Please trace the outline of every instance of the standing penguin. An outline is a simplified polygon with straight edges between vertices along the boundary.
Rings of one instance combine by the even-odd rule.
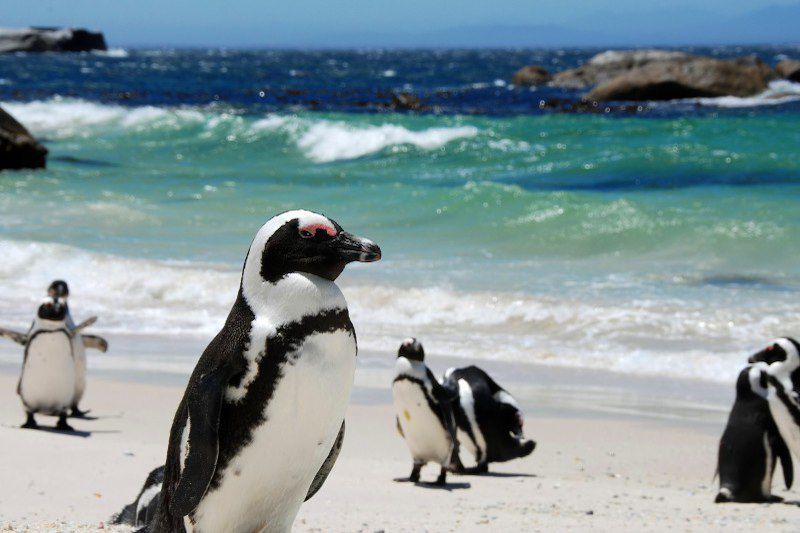
[[[407,480],[415,483],[419,481],[421,468],[430,461],[441,465],[440,473],[436,481],[436,485],[445,485],[447,469],[459,471],[461,467],[458,457],[458,444],[453,413],[453,403],[457,401],[457,391],[444,388],[437,380],[424,362],[424,350],[420,342],[410,337],[401,344],[396,361],[392,390],[398,430],[405,440],[413,459],[412,471]]]
[[[793,479],[793,467],[790,453],[772,417],[767,399],[767,364],[757,363],[744,368],[738,376],[736,387],[736,398],[720,442],[717,469],[720,481],[720,490],[714,502],[770,502],[781,501],[780,497],[771,494],[772,479],[777,460],[780,459],[787,489],[791,487]]]
[[[75,384],[75,369],[72,338],[66,326],[66,306],[58,300],[48,297],[42,303],[26,340],[23,364],[17,390],[27,415],[23,428],[39,428],[33,414],[42,413],[59,417],[56,428],[62,430],[73,430],[66,421],[67,412],[74,396]]]
[[[755,354],[748,360],[752,363],[763,363],[767,365],[766,374],[769,408],[772,416],[784,440],[796,458],[800,458],[800,398],[797,393],[800,389],[800,343],[792,338],[785,337],[777,339],[771,343],[763,350]]]
[[[459,443],[467,448],[475,459],[477,466],[469,470],[470,473],[487,473],[489,462],[502,462],[530,455],[537,444],[532,440],[526,440],[523,435],[523,416],[515,399],[483,370],[475,366],[456,369],[452,368],[445,373],[445,385],[459,391],[459,401],[455,404],[454,411],[458,432]]]
[[[356,338],[344,296],[334,282],[350,261],[373,262],[381,258],[380,248],[372,242],[343,231],[337,223],[320,214],[297,209],[273,217],[257,232],[245,259],[239,292],[224,326],[204,351],[192,374],[174,418],[170,436],[158,509],[149,530],[158,533],[191,531],[226,532],[288,532],[302,503],[320,490],[340,451],[344,435],[344,416],[353,382],[357,351]]]

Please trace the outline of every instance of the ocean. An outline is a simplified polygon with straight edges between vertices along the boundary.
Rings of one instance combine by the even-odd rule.
[[[97,333],[205,341],[218,331],[235,296],[243,257],[257,228],[274,213],[301,207],[324,212],[350,231],[376,240],[385,254],[380,264],[350,266],[341,279],[363,350],[389,353],[407,336],[419,337],[429,353],[479,360],[556,365],[722,381],[732,380],[750,353],[774,337],[800,333],[800,85],[776,80],[765,94],[750,98],[700,99],[644,105],[638,112],[613,108],[596,113],[567,113],[540,105],[541,100],[577,103],[579,92],[550,88],[531,89],[509,86],[510,76],[524,64],[541,64],[554,71],[575,66],[600,50],[538,50],[276,51],[116,49],[106,53],[0,56],[0,104],[39,137],[51,151],[47,171],[0,172],[0,325],[25,328],[51,279],[64,277],[71,285],[76,319],[98,314]],[[113,354],[114,367],[186,372],[200,354],[151,357]],[[784,57],[800,57],[800,47],[724,47],[686,50],[725,58],[755,53],[772,64]],[[390,110],[391,93],[416,93],[427,108],[417,114]],[[20,354],[4,350],[1,361],[15,362]]]

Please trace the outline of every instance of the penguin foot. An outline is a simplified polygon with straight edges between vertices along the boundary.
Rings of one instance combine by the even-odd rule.
[[[36,422],[33,414],[28,412],[26,421],[23,425],[19,426],[22,428],[29,429],[38,429],[39,427],[38,423]]]
[[[86,415],[92,410],[87,410],[83,411],[78,408],[77,406],[73,406],[69,415],[70,418],[87,418],[87,416]]]
[[[434,483],[434,484],[438,486],[442,486],[446,485],[446,479],[447,469],[444,467],[442,467],[439,475]]]
[[[67,423],[66,418],[66,414],[61,414],[63,415],[60,415],[59,419],[55,427],[59,430],[64,431],[74,431],[74,428]]]

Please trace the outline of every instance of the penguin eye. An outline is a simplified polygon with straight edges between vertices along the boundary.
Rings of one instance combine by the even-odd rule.
[[[304,229],[300,229],[299,233],[302,238],[309,238],[313,237],[313,233],[308,230]]]

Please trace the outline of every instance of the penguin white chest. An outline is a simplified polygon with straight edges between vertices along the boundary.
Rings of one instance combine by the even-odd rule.
[[[417,383],[407,380],[399,380],[394,382],[392,387],[395,410],[408,447],[414,460],[418,462],[427,462],[432,461],[441,464],[447,464],[452,446],[450,439],[441,422],[431,408],[421,386]]]
[[[64,411],[71,405],[75,390],[75,369],[72,353],[72,344],[69,336],[63,331],[40,332],[33,337],[27,348],[27,355],[22,372],[19,393],[27,410],[57,415]]]
[[[221,476],[219,486],[205,496],[194,515],[195,531],[208,532],[250,532],[254,531],[277,532],[289,531],[296,515],[316,474],[329,454],[343,421],[353,382],[356,360],[356,345],[354,335],[348,330],[310,334],[282,367],[282,374],[265,409],[262,424],[252,429],[252,439],[228,464]]]

